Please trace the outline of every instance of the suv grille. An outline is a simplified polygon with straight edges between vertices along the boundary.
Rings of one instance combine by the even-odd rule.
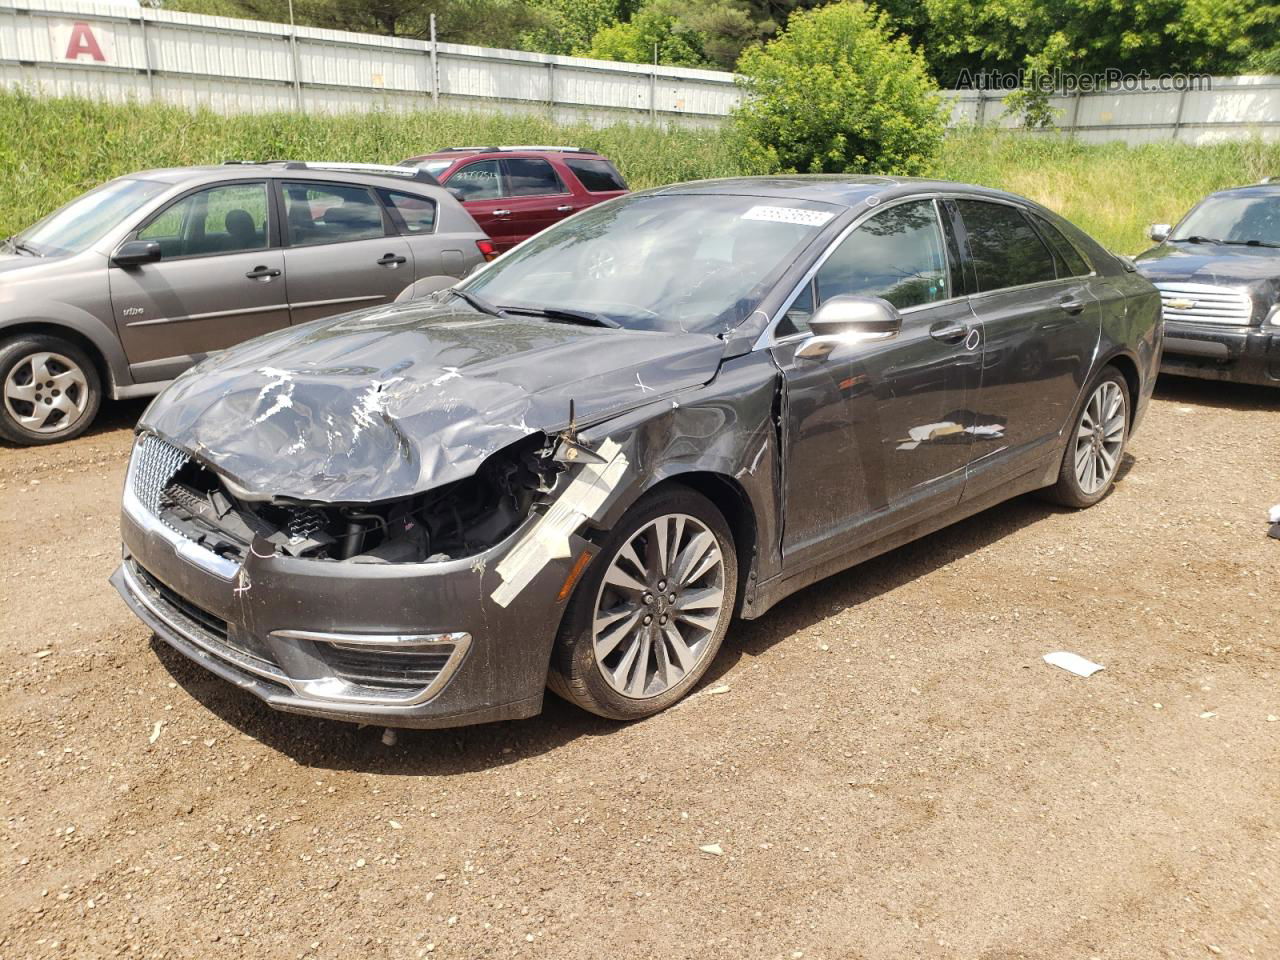
[[[1161,295],[1164,319],[1168,320],[1231,325],[1249,325],[1252,315],[1252,301],[1246,294],[1227,288],[1204,284],[1182,283],[1156,283]]]

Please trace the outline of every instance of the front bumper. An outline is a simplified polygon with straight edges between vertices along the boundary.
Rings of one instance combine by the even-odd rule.
[[[1270,324],[1263,327],[1229,327],[1221,325],[1166,321],[1161,371],[1171,374],[1260,385],[1280,386],[1280,328]]]
[[[166,643],[200,665],[280,710],[346,721],[406,727],[453,726],[530,716],[540,712],[550,654],[564,605],[557,598],[576,557],[595,548],[575,535],[572,557],[549,561],[507,607],[491,598],[501,581],[493,569],[535,517],[500,544],[473,558],[435,563],[375,564],[311,560],[251,553],[241,565],[218,564],[151,515],[134,516],[127,508],[122,514],[123,562],[110,580],[132,611]]]

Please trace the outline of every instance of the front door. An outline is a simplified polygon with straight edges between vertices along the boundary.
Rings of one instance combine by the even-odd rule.
[[[410,243],[391,229],[390,218],[367,187],[313,182],[285,182],[281,184],[285,214],[287,245],[284,252],[289,306],[293,324],[390,302],[414,281],[415,270]]]
[[[970,395],[978,383],[982,333],[959,286],[955,252],[942,228],[934,200],[916,199],[886,207],[838,243],[790,306],[773,350],[784,377],[785,513],[783,551],[787,563],[805,563],[876,539],[923,516],[954,506],[959,500],[975,433],[983,428],[969,410]],[[882,297],[902,310],[902,330],[891,341],[840,345],[824,359],[804,359],[794,354],[807,335],[806,321],[816,306],[838,293]]]
[[[443,183],[452,194],[459,199],[478,226],[490,237],[499,253],[515,245],[517,236],[512,207],[506,195],[505,179],[499,158],[473,160],[456,169]]]
[[[134,380],[143,383],[170,379],[207,354],[288,325],[289,317],[283,273],[284,263],[272,218],[266,182],[230,182],[184,194],[152,217],[128,238],[159,242],[161,260],[130,267],[111,266],[109,275],[112,309]]]
[[[965,496],[975,497],[1029,470],[1040,469],[1072,417],[1100,337],[1100,306],[1091,288],[1090,267],[1058,231],[1040,217],[1034,229],[1028,212],[1013,204],[962,199],[953,202],[973,267],[977,290],[970,302],[984,329],[985,342],[981,383],[972,402],[977,414],[1004,418],[1001,436],[989,438],[975,453]]]

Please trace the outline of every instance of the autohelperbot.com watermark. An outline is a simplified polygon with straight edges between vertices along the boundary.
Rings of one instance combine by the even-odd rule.
[[[1212,77],[1208,74],[1180,73],[1152,73],[1146,70],[1134,71],[1108,69],[1093,73],[1074,73],[1061,70],[1041,71],[1013,70],[1009,71],[964,69],[958,75],[956,88],[986,91],[1007,91],[1027,89],[1048,94],[1068,94],[1110,91],[1125,92],[1166,92],[1207,91],[1212,89]]]

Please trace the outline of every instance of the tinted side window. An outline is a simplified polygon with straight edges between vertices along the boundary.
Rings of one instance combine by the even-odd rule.
[[[1020,210],[1004,204],[958,199],[957,204],[967,235],[980,292],[1056,279],[1057,275],[1053,257]]]
[[[386,234],[381,209],[369,190],[360,187],[286,182],[283,186],[290,243],[295,246],[346,242],[381,237]]]
[[[159,241],[163,258],[229,253],[262,249],[268,244],[266,183],[227,184],[202,190],[176,201],[138,232],[138,239]]]
[[[565,163],[574,173],[588,192],[602,192],[624,190],[628,189],[626,183],[612,164],[605,160],[581,158],[566,158]]]
[[[521,196],[557,194],[566,192],[551,164],[546,160],[534,158],[512,158],[504,161],[507,178],[507,193],[511,196]]]
[[[1087,275],[1093,271],[1084,258],[1069,240],[1054,226],[1042,217],[1036,216],[1035,221],[1041,233],[1065,266],[1066,271],[1065,276],[1075,277]]]
[[[943,239],[933,201],[923,200],[898,204],[871,217],[846,238],[817,272],[816,283],[818,305],[835,295],[848,294],[881,297],[900,309],[939,301],[951,297]]]
[[[436,203],[431,199],[390,190],[379,190],[379,194],[383,200],[393,211],[403,232],[410,234],[431,233],[434,229],[436,214]]]
[[[447,188],[462,201],[493,199],[500,198],[503,194],[499,162],[495,160],[484,160],[467,164],[459,169],[444,182]]]

